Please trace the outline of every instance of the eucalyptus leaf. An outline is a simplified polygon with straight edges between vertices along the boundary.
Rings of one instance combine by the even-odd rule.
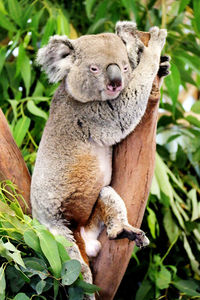
[[[36,106],[36,104],[32,101],[34,100],[29,100],[27,103],[27,107],[28,109],[32,114],[42,118],[46,120],[48,119],[48,117],[47,113],[40,108]]]
[[[24,234],[24,240],[27,245],[35,251],[37,252],[41,252],[40,244],[39,239],[37,235],[34,231],[30,229],[30,230],[25,231]]]
[[[65,285],[70,285],[74,283],[78,277],[81,271],[81,265],[79,261],[72,259],[73,260],[66,261],[63,265],[61,276],[62,278],[62,284]]]
[[[8,16],[5,16],[0,10],[0,27],[1,27],[7,30],[12,32],[16,31],[16,29],[14,25],[7,17]]]
[[[24,293],[18,293],[14,298],[13,300],[29,300],[30,298]]]
[[[171,281],[171,275],[170,271],[168,271],[166,267],[162,265],[161,264],[161,268],[160,269],[158,273],[157,271],[156,278],[156,282],[155,282],[157,287],[160,289],[164,289],[168,288]]]
[[[5,298],[5,296],[6,283],[4,269],[1,265],[0,270],[0,299],[4,300]]]
[[[47,44],[48,41],[50,37],[53,33],[55,28],[55,19],[52,17],[50,17],[47,22],[45,27],[44,32],[42,37],[41,46],[45,46],[43,45]]]
[[[179,279],[171,283],[176,287],[176,288],[186,295],[193,297],[200,297],[199,286],[199,282],[195,281],[194,279],[190,279],[186,280]]]
[[[42,294],[43,291],[46,285],[46,282],[43,280],[42,280],[38,282],[36,286],[36,291],[38,295]]]
[[[22,18],[21,20],[22,12],[22,8],[17,0],[9,0],[8,2],[9,14],[12,18],[15,23],[21,27],[22,25]]]
[[[14,128],[14,133],[13,131],[14,138],[18,147],[20,147],[21,146],[26,135],[28,131],[30,124],[31,120],[28,117],[24,116],[22,118],[18,119],[18,120]]]
[[[52,269],[52,271],[55,277],[58,278],[60,277],[61,273],[61,260],[59,254],[58,247],[55,239],[53,235],[47,230],[46,230],[40,229],[42,230],[37,230],[37,234],[39,238],[40,242],[40,246],[42,250],[42,251],[49,263]]]
[[[84,293],[82,288],[78,287],[72,287],[74,286],[70,287],[68,291],[69,295],[69,300],[83,300],[84,296]]]

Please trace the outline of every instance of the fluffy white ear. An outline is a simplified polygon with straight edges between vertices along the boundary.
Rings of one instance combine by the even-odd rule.
[[[56,35],[52,37],[51,37],[48,44],[39,50],[37,55],[36,62],[39,65],[41,65],[41,69],[46,72],[50,82],[57,82],[63,79],[67,74],[72,64],[72,55],[74,51],[74,49],[72,43],[67,37],[68,36],[60,36]]]
[[[131,63],[133,69],[135,69],[139,62],[141,54],[143,51],[144,46],[143,44],[140,40],[137,35],[137,27],[135,22],[127,21],[120,21],[116,23],[115,30],[116,34],[120,37],[126,46],[129,59]]]

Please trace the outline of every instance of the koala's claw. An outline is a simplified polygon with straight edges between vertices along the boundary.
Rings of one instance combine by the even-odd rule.
[[[149,243],[149,239],[148,239],[143,231],[137,228],[135,228],[129,225],[125,226],[116,234],[114,235],[109,234],[109,239],[120,239],[127,238],[132,241],[135,241],[137,247],[144,247],[148,245]]]
[[[170,62],[170,56],[161,56],[160,60],[160,64],[158,72],[158,76],[161,78],[162,77],[164,77],[170,74],[170,65],[169,60]]]

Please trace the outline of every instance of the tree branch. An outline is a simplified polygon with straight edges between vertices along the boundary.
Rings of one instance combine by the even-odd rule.
[[[19,196],[18,200],[24,212],[25,210],[27,214],[31,212],[30,207],[30,186],[31,178],[28,170],[21,153],[15,142],[13,138],[6,119],[1,109],[0,110],[0,181],[9,180],[16,184],[17,188],[17,192],[23,196],[29,208],[27,209],[25,204]]]
[[[156,143],[155,139],[156,135],[157,115],[159,103],[159,80],[156,78],[153,85],[151,96],[150,96],[146,112],[142,120],[133,133],[114,148],[113,169],[113,175],[111,185],[115,189],[125,202],[128,214],[128,218],[131,225],[139,228],[143,218],[144,212],[150,189],[154,170]],[[92,263],[92,267],[95,284],[101,287],[100,296],[95,296],[100,300],[109,300],[113,299],[116,292],[125,272],[133,251],[134,243],[127,239],[112,241],[107,238],[106,229],[101,234],[99,239],[102,245],[101,251],[97,258]],[[149,38],[149,33],[139,33],[142,41],[147,45]]]

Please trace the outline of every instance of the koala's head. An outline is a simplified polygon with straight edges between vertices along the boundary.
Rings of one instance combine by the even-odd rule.
[[[65,80],[65,90],[75,99],[82,102],[95,101],[103,101],[117,98],[120,93],[128,83],[130,76],[131,68],[124,40],[116,34],[108,33],[83,36],[75,40],[68,39],[67,36],[58,36],[58,35],[51,37],[48,45],[39,50],[36,62],[42,66],[42,70],[46,71],[50,82],[57,82],[61,80]]]

